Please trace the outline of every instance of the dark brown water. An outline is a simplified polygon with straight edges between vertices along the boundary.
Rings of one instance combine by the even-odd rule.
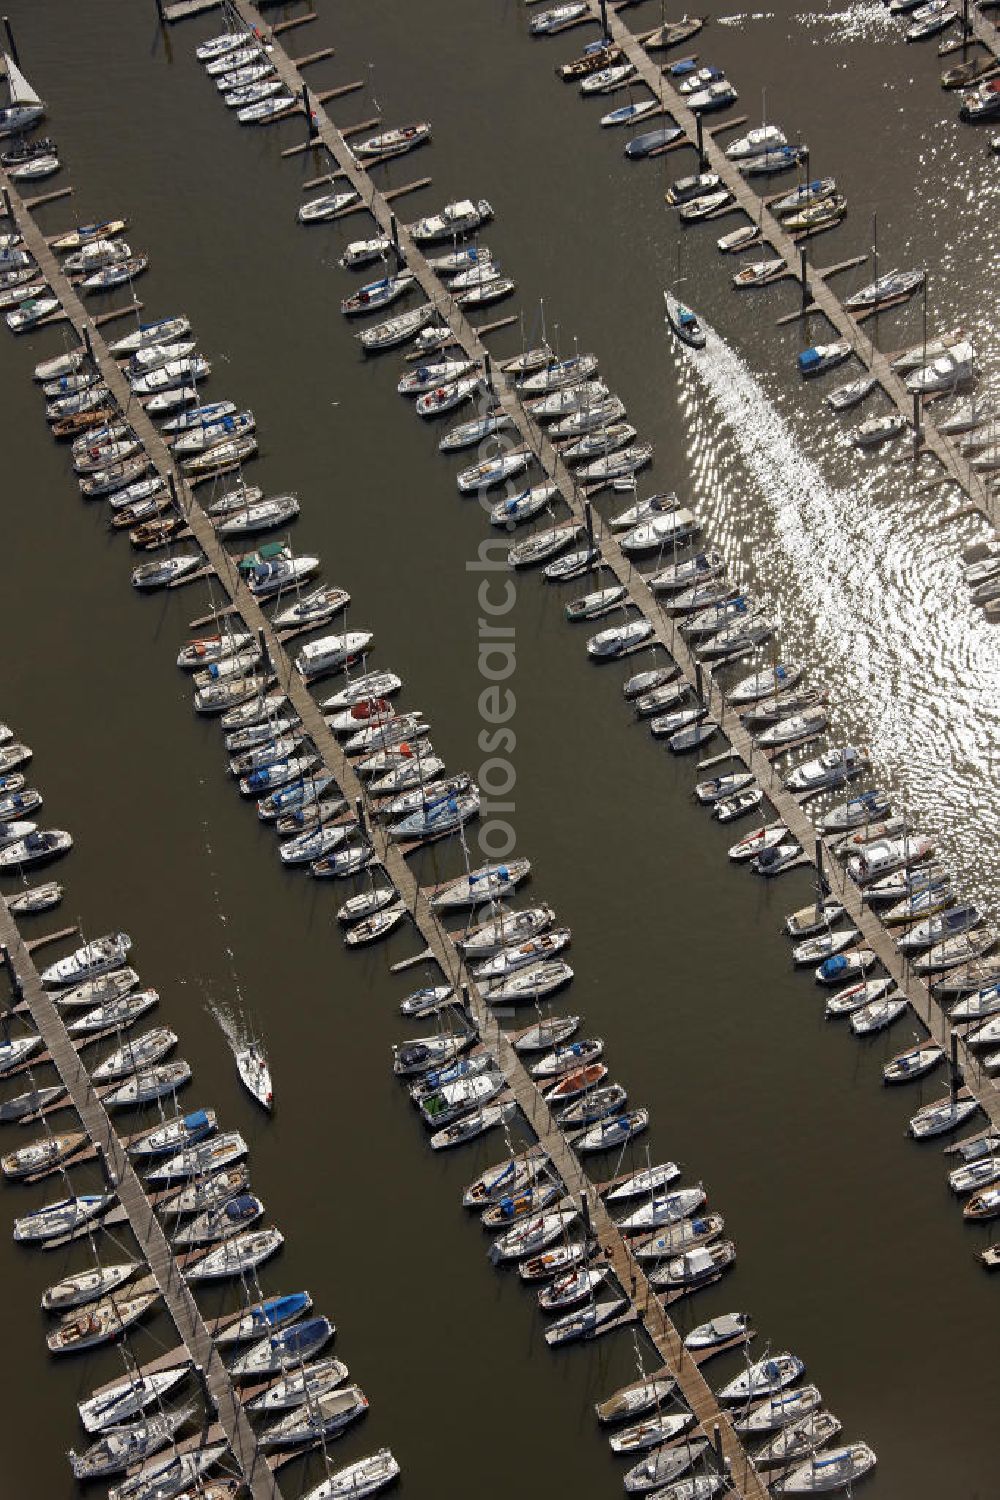
[[[504,1150],[499,1142],[433,1160],[408,1102],[388,1072],[390,1043],[411,1033],[395,1007],[423,972],[393,979],[387,964],[413,950],[409,935],[357,956],[343,951],[332,914],[343,893],[279,869],[272,841],[228,781],[217,728],[196,720],[174,658],[204,591],[140,600],[128,586],[129,548],[75,492],[67,456],[48,441],[29,370],[61,343],[55,330],[7,346],[3,359],[7,660],[2,714],[36,749],[32,772],[52,824],[74,830],[65,913],[92,933],[123,925],[196,1074],[186,1100],[211,1106],[252,1142],[253,1183],[288,1242],[261,1280],[268,1291],[306,1287],[338,1325],[337,1350],[373,1400],[369,1419],[334,1449],[337,1463],[391,1443],[411,1494],[616,1493],[621,1477],[591,1416],[591,1403],[635,1372],[630,1335],[553,1358],[531,1297],[487,1264],[485,1236],[458,1206],[461,1185]],[[737,1306],[752,1310],[762,1348],[795,1348],[849,1434],[867,1437],[881,1459],[872,1493],[983,1498],[994,1491],[995,1296],[945,1185],[942,1155],[905,1139],[915,1093],[882,1090],[880,1066],[911,1034],[908,1022],[864,1048],[824,1020],[811,981],[792,974],[780,919],[808,896],[803,873],[768,888],[726,862],[728,837],[691,804],[692,767],[669,759],[622,712],[619,668],[592,669],[554,591],[529,578],[517,591],[515,800],[518,849],[534,859],[534,891],[572,925],[575,983],[565,999],[607,1043],[614,1072],[653,1113],[650,1150],[705,1183],[739,1245],[737,1270],[682,1311],[683,1326]],[[690,496],[739,571],[780,615],[783,641],[831,691],[838,730],[866,735],[880,764],[974,891],[994,906],[999,818],[994,789],[997,647],[962,599],[955,559],[962,528],[939,529],[946,497],[920,495],[907,470],[859,462],[794,375],[794,354],[811,339],[772,320],[794,306],[794,287],[737,300],[709,228],[683,237],[685,290],[726,341],[699,373],[662,338],[660,287],[676,275],[678,235],[660,194],[693,160],[682,153],[638,169],[550,68],[590,33],[534,45],[519,7],[346,1],[294,38],[293,54],[334,42],[338,58],[313,70],[316,87],[371,75],[370,90],[342,101],[333,118],[395,120],[432,116],[434,146],[382,173],[393,184],[431,173],[435,186],[411,200],[414,218],[457,196],[486,194],[498,211],[486,240],[519,282],[529,338],[542,295],[549,335],[596,350],[637,427],[657,443],[656,485]],[[24,70],[46,98],[77,196],[44,211],[44,227],[125,213],[132,245],[152,256],[140,293],[151,316],[188,312],[214,368],[209,390],[255,408],[263,437],[258,483],[302,495],[296,547],[323,555],[325,577],[352,590],[352,624],[375,628],[377,661],[400,672],[451,768],[478,768],[477,575],[465,571],[485,531],[477,507],[459,500],[436,438],[395,396],[396,360],[363,362],[337,310],[348,283],[335,259],[367,221],[302,231],[294,222],[300,183],[322,166],[277,156],[301,129],[239,130],[192,56],[212,17],[159,36],[152,3],[11,7]],[[697,41],[702,60],[727,65],[753,119],[762,111],[810,140],[815,172],[835,171],[852,204],[845,226],[816,245],[820,264],[865,248],[876,208],[881,262],[932,266],[932,312],[990,335],[997,257],[996,164],[937,87],[933,48],[905,48],[876,5],[835,13],[775,12],[709,28]],[[45,1353],[38,1295],[83,1256],[7,1251],[4,1494],[60,1496],[73,1486],[61,1451],[81,1438],[72,1403],[120,1367],[113,1352],[55,1366]],[[237,985],[270,1046],[279,1109],[269,1124],[252,1111],[206,1003],[232,1001]],[[917,306],[882,322],[884,348],[920,337]],[[162,1316],[134,1338],[140,1360],[173,1343]],[[52,1186],[6,1192],[9,1217],[58,1194]],[[426,880],[461,867],[452,849],[416,856]],[[289,1496],[321,1477],[317,1462],[284,1471]]]

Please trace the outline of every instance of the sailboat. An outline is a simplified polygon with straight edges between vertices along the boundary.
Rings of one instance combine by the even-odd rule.
[[[10,94],[10,104],[0,110],[0,137],[14,135],[29,129],[45,116],[45,106],[9,54],[4,54],[4,58]]]

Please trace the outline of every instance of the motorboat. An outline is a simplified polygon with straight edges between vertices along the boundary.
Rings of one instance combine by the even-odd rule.
[[[862,748],[850,746],[831,748],[818,757],[796,766],[785,776],[783,784],[790,792],[807,793],[841,785],[867,768],[869,764],[868,752]]]
[[[548,34],[568,25],[585,14],[588,6],[580,0],[571,0],[571,3],[561,4],[534,14],[529,24],[529,30],[533,36]]]
[[[648,641],[653,632],[652,623],[644,618],[628,621],[623,625],[610,627],[595,634],[587,641],[587,653],[592,660],[605,661],[618,658],[636,649]]]
[[[725,149],[725,155],[731,161],[744,161],[782,148],[787,145],[787,139],[780,127],[768,123],[751,129],[747,134],[732,141]]]
[[[845,868],[858,886],[866,886],[895,871],[925,861],[933,852],[933,845],[930,839],[919,835],[905,833],[900,837],[877,837],[865,842],[859,852],[848,857]]]
[[[704,87],[692,92],[686,101],[689,109],[696,115],[714,112],[727,108],[738,100],[737,90],[729,80],[722,78],[709,83]]]
[[[904,32],[904,39],[908,44],[927,39],[946,29],[957,16],[958,12],[948,4],[946,0],[928,0],[928,3],[918,6],[911,14],[911,23]]]
[[[127,933],[118,932],[89,942],[43,970],[41,976],[42,983],[47,987],[73,986],[123,967],[132,943]]]
[[[694,1328],[684,1339],[684,1344],[687,1349],[694,1351],[716,1348],[735,1339],[749,1340],[752,1334],[750,1315],[745,1312],[736,1312],[718,1316]]]
[[[847,360],[852,352],[851,346],[847,340],[842,339],[832,343],[813,346],[798,355],[797,362],[800,375],[804,378],[810,378],[823,374]]]
[[[0,849],[0,871],[27,869],[52,860],[68,852],[74,843],[71,834],[64,830],[34,830],[3,845]],[[16,823],[7,827],[18,827]]]
[[[813,972],[817,982],[826,985],[838,984],[845,980],[860,978],[875,964],[876,958],[874,951],[865,947],[840,952],[824,960]]]
[[[464,237],[472,233],[493,217],[493,209],[485,199],[476,202],[466,199],[451,202],[438,214],[429,216],[407,226],[409,233],[417,244],[427,244]]]
[[[907,390],[913,394],[924,395],[948,391],[971,378],[974,361],[974,346],[968,339],[956,343],[921,367],[906,376],[905,382]]]
[[[695,349],[705,348],[707,336],[696,315],[671,292],[664,290],[665,321],[676,336],[684,343]]]
[[[148,592],[178,584],[195,572],[203,565],[204,560],[201,554],[190,553],[175,555],[140,565],[131,572],[131,585],[138,590]]]

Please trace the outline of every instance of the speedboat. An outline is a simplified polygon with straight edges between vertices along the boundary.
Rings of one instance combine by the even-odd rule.
[[[798,355],[797,362],[800,375],[804,378],[810,378],[820,375],[842,363],[850,357],[852,350],[847,340],[839,340],[832,343],[813,346]]]
[[[688,308],[671,292],[664,290],[665,321],[677,337],[686,344],[695,349],[705,348],[707,336],[696,315]]]

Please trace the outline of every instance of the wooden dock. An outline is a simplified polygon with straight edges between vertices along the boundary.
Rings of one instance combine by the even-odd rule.
[[[182,1341],[186,1357],[204,1370],[206,1381],[239,1471],[256,1500],[280,1500],[280,1493],[193,1296],[185,1281],[135,1170],[98,1097],[51,997],[43,990],[38,971],[4,900],[0,900],[0,937],[19,980],[33,1020],[48,1049],[83,1126],[95,1148],[100,1148],[129,1224]],[[32,224],[35,238],[42,238]]]

